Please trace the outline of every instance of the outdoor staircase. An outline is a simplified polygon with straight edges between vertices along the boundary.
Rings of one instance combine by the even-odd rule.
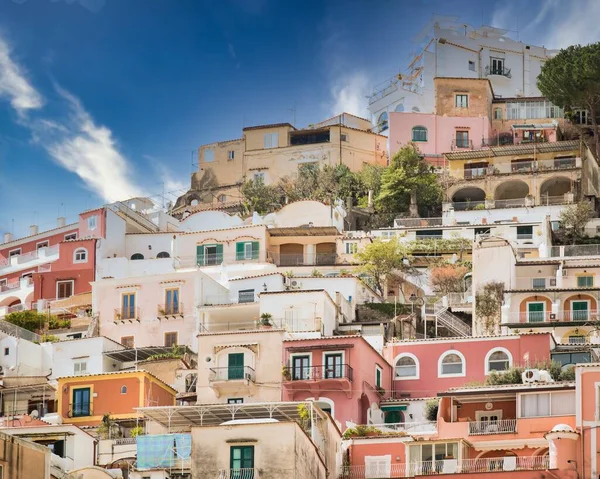
[[[433,305],[433,310],[437,323],[445,328],[452,333],[459,337],[468,337],[472,336],[472,330],[470,326],[466,324],[463,320],[448,311],[448,307],[444,304],[443,300],[440,300]]]
[[[159,227],[152,222],[144,215],[134,210],[126,205],[125,203],[117,201],[117,202],[107,206],[127,222],[132,222],[147,232],[159,232]]]

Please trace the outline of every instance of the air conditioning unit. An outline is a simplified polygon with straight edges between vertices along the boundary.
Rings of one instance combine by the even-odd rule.
[[[567,277],[568,275],[568,270],[564,269],[562,271],[562,275],[563,277]]]
[[[526,384],[540,382],[540,370],[536,369],[526,369],[522,374],[522,380],[524,384]]]
[[[300,289],[302,286],[301,282],[300,282],[296,280],[292,280],[291,283],[291,288],[295,288]]]
[[[549,320],[552,321],[556,321],[557,319],[557,315],[554,313],[550,313],[549,316]]]

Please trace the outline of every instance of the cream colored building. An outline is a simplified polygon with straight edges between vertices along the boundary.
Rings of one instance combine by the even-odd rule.
[[[288,123],[283,123],[245,127],[242,138],[203,145],[198,149],[198,171],[192,174],[190,190],[178,199],[173,213],[181,213],[187,208],[203,203],[214,203],[226,207],[240,202],[239,186],[246,180],[261,178],[265,184],[274,184],[284,177],[295,175],[299,166],[304,164],[327,165],[345,164],[353,171],[358,171],[366,164],[387,165],[386,138],[371,131],[372,127],[370,121],[345,113],[300,130]]]

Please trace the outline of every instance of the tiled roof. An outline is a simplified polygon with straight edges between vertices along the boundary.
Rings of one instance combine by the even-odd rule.
[[[78,223],[67,224],[67,225],[40,232],[34,235],[29,235],[11,240],[10,242],[2,243],[0,245],[0,249],[3,249],[12,245],[35,237],[39,237],[43,238],[49,234],[57,231],[58,230],[63,230],[65,231],[73,229],[77,229]]]
[[[543,143],[512,145],[501,146],[484,149],[465,151],[446,153],[443,155],[449,160],[461,160],[476,159],[517,155],[533,154],[534,152],[539,153],[556,152],[578,150],[580,146],[579,140],[571,140],[567,141],[563,141]]]
[[[229,279],[231,280],[228,281],[234,281],[250,279],[271,276],[275,275],[279,275],[283,277],[285,277],[282,273],[276,272],[269,272],[271,273],[267,273],[249,276]]]
[[[272,128],[289,126],[291,128],[295,130],[297,129],[292,125],[289,123],[285,122],[283,123],[279,123],[260,125],[245,127],[244,126],[243,131]]]
[[[81,375],[62,376],[56,379],[83,379],[100,376],[118,376],[124,374],[130,374],[131,372],[147,374],[164,385],[166,386],[174,392],[177,391],[159,378],[153,374],[145,370],[141,369],[138,369],[134,371],[116,371],[93,374]]]

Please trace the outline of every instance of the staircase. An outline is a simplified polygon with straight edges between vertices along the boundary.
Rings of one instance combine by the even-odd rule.
[[[449,311],[447,306],[445,306],[443,300],[441,299],[433,305],[433,314],[435,315],[437,323],[447,329],[458,337],[468,337],[472,336],[472,331],[470,326]]]
[[[119,201],[107,206],[110,208],[117,214],[125,220],[129,222],[134,222],[138,226],[148,232],[159,232],[159,227],[152,222],[144,215],[128,207],[125,203]]]

